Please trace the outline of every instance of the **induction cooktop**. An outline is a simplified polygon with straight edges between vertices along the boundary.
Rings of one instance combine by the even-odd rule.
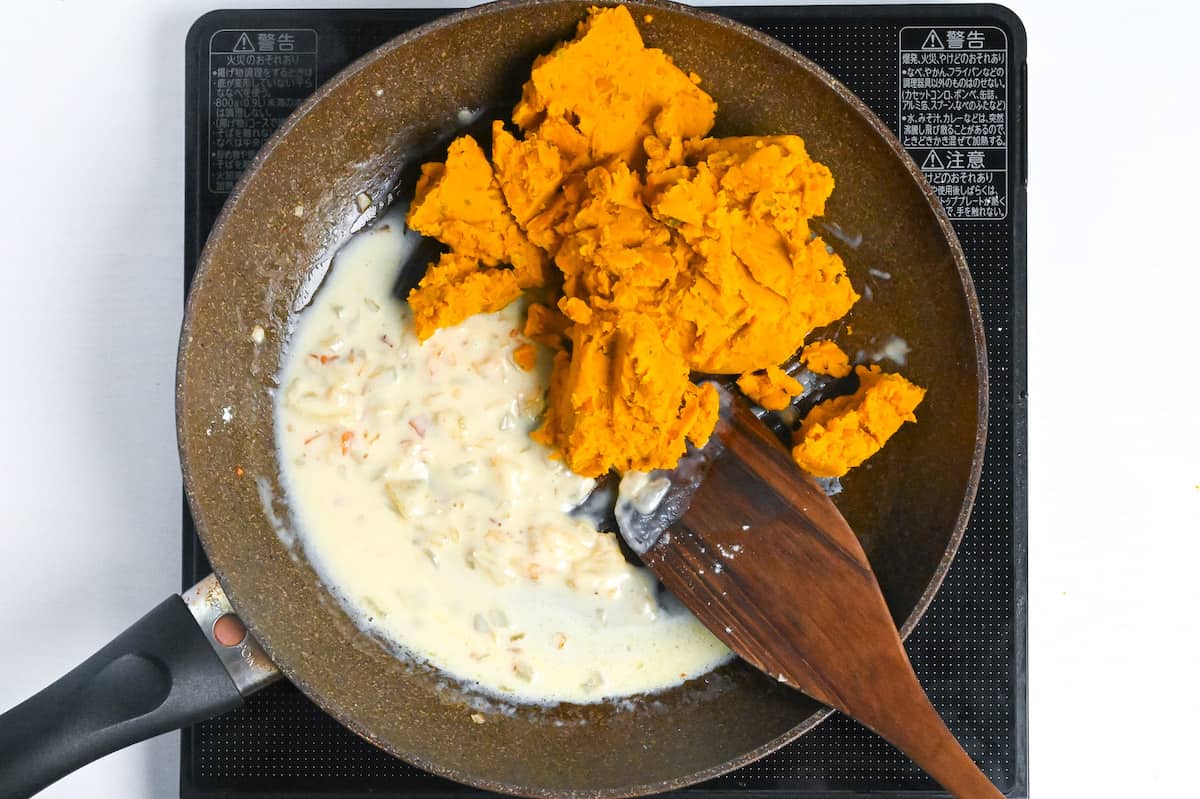
[[[1008,10],[992,5],[823,6],[711,8],[779,39],[822,66],[854,91],[893,129],[939,194],[966,253],[985,321],[990,380],[988,435],[983,474],[968,530],[944,585],[906,645],[914,665],[938,710],[988,776],[1010,797],[1027,796],[1025,334],[1026,206],[1026,75],[1024,30]],[[189,284],[204,241],[232,187],[261,145],[299,103],[346,65],[384,41],[441,15],[445,10],[233,10],[208,13],[195,23],[187,38],[186,129],[187,148],[185,270]],[[242,709],[183,731],[181,755],[181,796],[187,798],[316,796],[331,797],[462,797],[485,792],[445,781],[389,756],[344,729],[285,681],[251,697]],[[774,754],[722,777],[678,792],[689,797],[930,797],[946,795],[908,760],[865,729],[837,715]],[[190,586],[210,570],[185,508],[183,531],[183,586]]]

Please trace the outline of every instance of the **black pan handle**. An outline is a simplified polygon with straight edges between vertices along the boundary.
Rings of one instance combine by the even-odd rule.
[[[41,692],[0,716],[0,798],[28,797],[85,764],[135,742],[224,713],[244,703],[243,696],[278,677],[278,672],[233,616],[214,633],[218,618],[228,614],[228,603],[214,578],[208,577],[184,596],[169,597],[87,660]]]

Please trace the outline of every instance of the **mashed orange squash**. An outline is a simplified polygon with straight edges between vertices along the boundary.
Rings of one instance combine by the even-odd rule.
[[[515,348],[512,358],[518,367],[525,371],[531,371],[536,366],[537,352],[533,344],[526,343]]]
[[[650,134],[667,139],[693,138],[705,135],[715,122],[716,102],[698,87],[699,77],[683,73],[662,50],[646,48],[629,11],[623,7],[593,10],[579,26],[575,40],[562,43],[534,62],[530,79],[524,85],[522,97],[513,112],[513,122],[526,131],[546,131],[561,149],[565,138],[569,153],[585,147],[591,164],[617,158],[637,167],[646,159],[642,144]]]
[[[832,399],[815,406],[803,420],[797,432],[793,457],[802,469],[817,477],[838,477],[879,451],[887,440],[896,433],[905,421],[915,421],[914,411],[926,392],[900,375],[884,373],[876,366],[858,366],[855,370],[859,380],[859,389],[853,394]]]
[[[471,136],[462,136],[450,145],[446,163],[425,163],[407,219],[408,226],[422,234],[436,238],[451,247],[460,265],[473,258],[480,268],[509,264],[522,288],[538,286],[544,282],[545,253],[530,242],[513,217],[502,194],[491,165],[477,142]]]
[[[768,366],[764,372],[748,372],[738,378],[737,385],[748,398],[767,410],[781,410],[789,405],[794,398],[803,394],[804,389],[800,382],[790,376],[778,366]]]
[[[812,372],[837,378],[849,376],[852,370],[849,358],[835,342],[827,340],[819,340],[806,345],[800,355],[801,362]]]
[[[411,292],[408,299],[413,318],[415,331],[421,340],[426,339],[440,328],[454,325],[475,314],[499,311],[521,295],[522,289],[514,269],[481,269],[474,257],[446,252],[436,263],[429,266],[418,287]]]
[[[494,121],[490,155],[469,135],[452,142],[445,163],[425,164],[408,217],[409,226],[446,244],[451,249],[409,296],[421,339],[474,313],[495,310],[526,289],[533,292],[524,334],[555,351],[544,423],[533,436],[554,448],[574,471],[586,475],[673,467],[690,443],[702,446],[715,426],[719,404],[714,386],[693,380],[693,373],[742,375],[738,385],[765,408],[783,408],[803,389],[781,369],[814,330],[843,317],[858,299],[841,260],[809,226],[835,188],[831,171],[811,158],[798,135],[709,138],[717,107],[697,76],[679,69],[665,52],[646,47],[628,9],[593,8],[573,38],[537,59],[511,118],[516,130]]]

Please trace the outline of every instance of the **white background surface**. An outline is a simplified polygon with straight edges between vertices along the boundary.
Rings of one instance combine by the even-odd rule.
[[[1200,74],[1200,13],[1193,3],[1012,2],[1029,31],[1031,176],[1029,237],[1031,654],[1032,790],[1036,797],[1197,796],[1195,646],[1200,538],[1200,388],[1195,361],[1200,273],[1197,251],[1196,81]],[[41,689],[178,587],[180,489],[173,428],[172,385],[182,295],[184,34],[211,2],[58,1],[6,5],[6,36],[0,54],[2,88],[0,234],[8,257],[0,276],[0,710]],[[95,763],[46,791],[46,797],[169,797],[177,795],[178,736],[172,733]]]

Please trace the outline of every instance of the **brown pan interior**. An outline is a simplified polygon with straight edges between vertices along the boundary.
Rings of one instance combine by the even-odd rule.
[[[289,330],[337,246],[385,201],[397,176],[452,131],[459,108],[483,109],[489,118],[509,113],[494,98],[512,96],[535,56],[572,33],[588,2],[495,3],[455,15],[384,44],[323,87],[268,144],[228,202],[206,246],[190,296],[180,350],[177,396],[178,431],[186,488],[204,547],[233,603],[287,676],[341,723],[398,757],[451,779],[522,795],[626,796],[664,790],[711,777],[761,756],[808,730],[827,715],[820,706],[737,663],[660,695],[629,703],[487,711],[484,725],[471,721],[478,701],[435,671],[399,660],[356,628],[319,581],[293,538],[295,526],[282,493],[272,427],[274,381]],[[838,339],[846,349],[872,351],[891,335],[904,337],[912,351],[904,373],[930,389],[917,425],[908,425],[881,455],[849,477],[837,504],[862,537],[897,623],[908,633],[930,601],[961,538],[981,467],[986,379],[980,317],[961,251],[920,175],[877,119],[849,92],[795,52],[739,25],[674,4],[630,3],[636,19],[653,12],[643,36],[704,77],[704,86],[720,103],[717,134],[798,132],[814,156],[831,167],[838,182],[825,221],[862,240],[857,248],[827,236],[845,259],[855,286],[873,289],[848,318],[854,330]],[[355,202],[363,191],[375,202],[365,216]],[[249,336],[255,324],[266,329],[266,341],[256,345]]]

